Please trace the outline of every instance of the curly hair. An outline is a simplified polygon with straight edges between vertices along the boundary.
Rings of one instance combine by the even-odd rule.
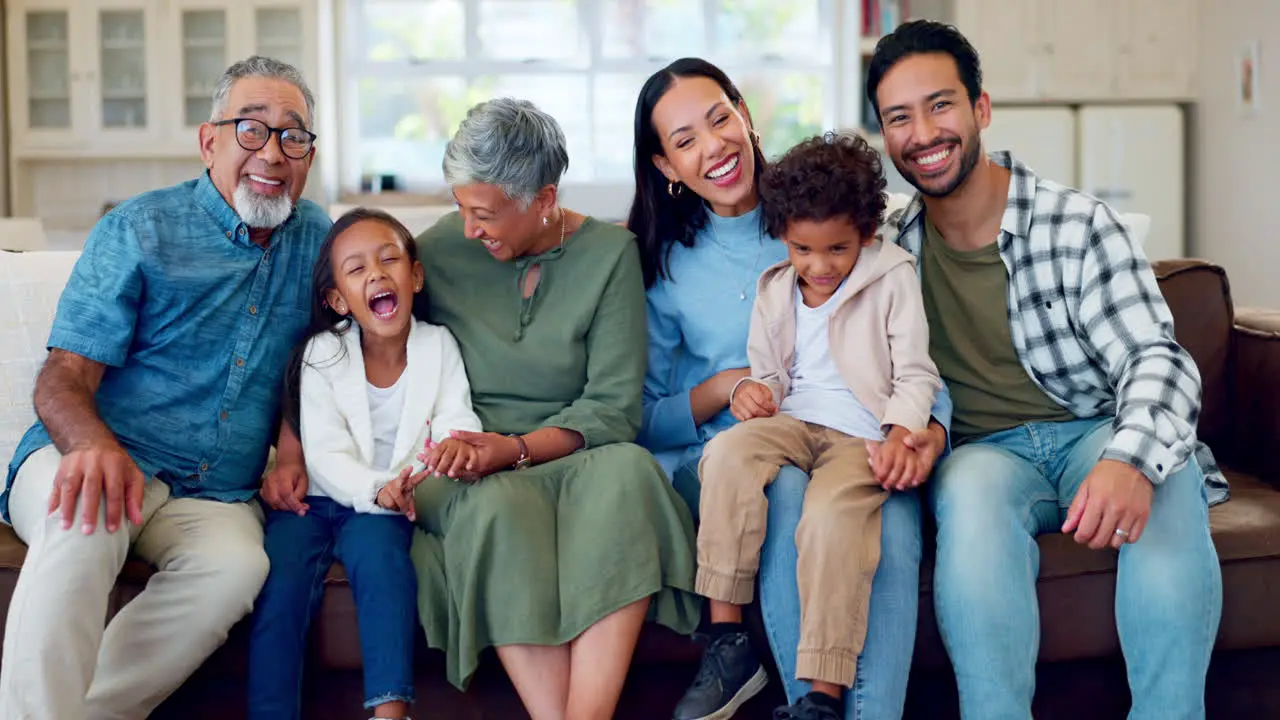
[[[879,154],[861,135],[849,132],[828,132],[823,135],[809,138],[796,145],[768,167],[762,176],[759,191],[765,228],[774,238],[782,238],[789,224],[795,220],[825,221],[845,216],[863,237],[872,236],[883,221],[886,207],[886,183]]]

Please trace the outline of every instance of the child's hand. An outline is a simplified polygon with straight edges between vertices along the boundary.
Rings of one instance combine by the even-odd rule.
[[[903,473],[900,482],[893,486],[883,485],[884,489],[897,490],[906,490],[918,487],[926,482],[931,474],[937,459],[946,448],[946,435],[941,426],[932,421],[925,429],[912,432],[906,431],[902,438],[902,445],[915,456],[915,474]],[[867,442],[872,469],[875,470],[879,461],[880,442]],[[881,479],[878,470],[877,479]]]
[[[403,514],[411,521],[416,520],[416,513],[413,490],[417,483],[411,483],[412,467],[402,470],[396,478],[379,490],[375,499],[376,504],[380,507]]]
[[[433,444],[427,454],[426,465],[427,472],[436,476],[446,476],[453,479],[459,479],[474,466],[477,455],[477,448],[457,438],[449,437],[437,444]]]
[[[733,395],[730,409],[733,416],[740,421],[744,422],[753,418],[773,416],[777,411],[773,398],[773,394],[770,388],[761,383],[753,381],[746,381],[741,384]]]
[[[922,458],[904,442],[911,433],[906,428],[894,425],[890,430],[883,443],[868,442],[868,449],[871,461],[871,465],[877,481],[885,490],[905,490],[918,485],[917,478],[926,476],[927,468],[922,472],[921,464]]]

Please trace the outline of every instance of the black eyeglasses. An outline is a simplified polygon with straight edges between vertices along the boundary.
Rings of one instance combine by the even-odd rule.
[[[235,136],[239,145],[247,151],[256,151],[265,147],[273,133],[278,133],[281,149],[284,155],[292,159],[303,159],[311,152],[317,135],[303,128],[274,128],[259,120],[251,118],[231,118],[212,123],[214,127],[235,124]]]

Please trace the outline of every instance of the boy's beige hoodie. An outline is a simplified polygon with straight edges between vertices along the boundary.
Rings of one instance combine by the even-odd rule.
[[[929,352],[929,333],[914,259],[905,250],[877,239],[863,248],[829,318],[829,350],[837,369],[858,401],[879,419],[881,426],[898,425],[912,431],[926,428],[937,390],[943,386]],[[748,354],[752,376],[743,380],[760,382],[771,388],[776,407],[790,393],[790,369],[794,361],[796,330],[795,290],[798,277],[788,260],[768,268],[760,277],[749,333]]]

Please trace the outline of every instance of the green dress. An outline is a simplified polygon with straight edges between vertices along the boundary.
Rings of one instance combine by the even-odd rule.
[[[453,212],[416,239],[426,281],[416,309],[455,334],[466,366],[474,407],[486,431],[508,434],[555,426],[576,431],[586,440],[584,449],[565,458],[521,470],[496,473],[472,485],[431,477],[416,490],[418,525],[412,552],[419,582],[419,609],[429,646],[446,651],[449,682],[465,690],[484,648],[510,644],[563,645],[604,617],[637,600],[653,595],[648,617],[681,633],[692,633],[700,617],[700,603],[694,592],[695,532],[689,512],[652,456],[632,442],[640,424],[647,332],[641,268],[633,236],[624,228],[590,219],[560,247],[538,256],[500,263],[477,241],[465,239],[461,216]],[[540,265],[541,280],[531,300],[523,300],[519,287],[532,266]]]

